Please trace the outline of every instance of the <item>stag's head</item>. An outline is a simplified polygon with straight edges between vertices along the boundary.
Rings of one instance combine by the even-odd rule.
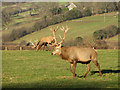
[[[56,44],[55,43],[54,49],[52,53],[52,55],[60,55],[61,53],[61,48],[62,44],[65,39],[67,31],[69,30],[68,26],[67,25],[65,29],[62,25],[62,28],[59,29],[64,32],[64,36],[63,39],[60,35],[61,41],[62,42],[60,42]]]

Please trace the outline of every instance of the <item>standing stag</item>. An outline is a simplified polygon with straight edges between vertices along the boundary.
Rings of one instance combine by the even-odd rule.
[[[30,41],[32,43],[33,47],[34,48],[38,51],[43,45],[45,49],[45,46],[49,45],[48,44],[52,46],[54,46],[56,44],[56,40],[55,33],[58,29],[58,25],[56,29],[54,29],[50,28],[51,32],[52,30],[53,36],[44,37],[39,40],[41,41],[37,41],[36,45]]]
[[[74,78],[75,76],[76,78],[77,74],[75,74],[75,70],[78,62],[79,63],[86,64],[87,66],[87,71],[84,77],[86,77],[88,73],[90,70],[90,62],[92,61],[97,67],[99,71],[100,75],[101,76],[102,76],[101,69],[100,71],[100,66],[97,60],[97,51],[92,48],[85,48],[73,46],[71,47],[62,47],[61,45],[63,42],[65,38],[66,34],[66,33],[68,30],[68,26],[66,26],[66,31],[64,27],[60,28],[64,33],[64,37],[60,39],[62,39],[62,40],[61,42],[56,44],[54,48],[54,52],[53,50],[52,55],[57,55],[61,57],[63,59],[68,61],[69,63],[70,61],[70,70],[73,74]]]

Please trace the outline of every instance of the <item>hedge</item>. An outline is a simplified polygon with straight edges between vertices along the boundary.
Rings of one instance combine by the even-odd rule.
[[[118,27],[114,25],[109,25],[111,26],[107,26],[106,28],[95,31],[93,34],[94,39],[99,40],[101,40],[112,37],[118,34],[119,34],[119,30]]]

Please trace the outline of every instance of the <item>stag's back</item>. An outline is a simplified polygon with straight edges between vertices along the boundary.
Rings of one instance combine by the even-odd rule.
[[[97,59],[97,53],[94,49],[90,48],[86,48],[76,47],[62,47],[62,51],[61,49],[62,52],[61,53],[64,59],[73,60],[85,62],[90,60],[94,60]]]
[[[46,37],[41,38],[40,42],[41,41],[42,42],[46,42],[51,43],[51,41],[55,38],[53,36],[50,36]]]

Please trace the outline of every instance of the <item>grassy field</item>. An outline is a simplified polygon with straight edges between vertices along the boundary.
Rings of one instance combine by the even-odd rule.
[[[115,36],[110,38],[105,41],[113,41],[118,42],[119,38],[119,35],[117,35]]]
[[[98,50],[98,60],[100,64],[103,75],[101,78],[100,75],[99,75],[97,67],[91,62],[91,71],[86,78],[83,78],[83,76],[86,72],[87,70],[86,65],[82,64],[78,64],[76,70],[76,72],[79,76],[79,78],[73,78],[73,76],[69,69],[69,63],[66,61],[62,60],[57,56],[53,56],[51,55],[51,51],[9,51],[2,51],[2,84],[3,88],[118,88],[118,73],[120,73],[120,70],[118,70],[118,50]]]
[[[60,26],[64,26],[68,25],[70,28],[70,29],[67,34],[66,36],[66,40],[74,39],[75,38],[80,36],[84,38],[87,38],[92,37],[94,31],[99,30],[103,28],[109,26],[107,25],[115,24],[113,25],[118,25],[118,17],[114,17],[115,12],[111,13],[106,14],[105,23],[104,20],[104,16],[103,14],[99,15],[86,17],[78,19],[68,21],[58,24]],[[41,30],[35,32],[31,34],[25,36],[13,42],[21,42],[19,41],[24,40],[28,41],[30,40],[34,41],[35,39],[39,39],[46,36],[52,35],[52,33],[49,29],[49,27],[45,28]],[[59,35],[63,35],[63,32],[59,31],[56,34],[57,39],[59,40]],[[56,25],[51,26],[54,28],[56,28]]]

